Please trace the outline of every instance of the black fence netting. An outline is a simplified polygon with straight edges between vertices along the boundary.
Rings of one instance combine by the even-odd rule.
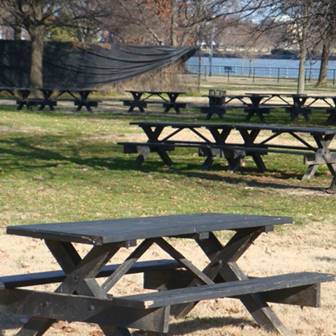
[[[153,70],[158,69],[179,61],[185,61],[195,53],[197,49],[189,47],[175,48],[163,46],[139,46],[119,45],[115,44],[107,48],[102,47],[97,45],[88,47],[77,46],[70,43],[50,42],[45,44],[43,56],[43,86],[53,88],[90,88],[130,78]],[[5,87],[30,87],[31,44],[29,41],[8,41],[4,40],[0,42],[0,86]]]

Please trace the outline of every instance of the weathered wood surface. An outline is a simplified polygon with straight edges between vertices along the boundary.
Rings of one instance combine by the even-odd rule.
[[[128,300],[136,305],[143,304],[143,308],[156,308],[165,306],[219,298],[240,296],[250,294],[260,293],[278,290],[286,288],[294,288],[323,282],[336,281],[335,275],[320,273],[303,272],[301,273],[295,273],[259,278],[228,282],[218,284],[204,285],[196,287],[184,288],[172,290],[123,297],[124,300]]]
[[[24,225],[7,227],[7,233],[24,236],[46,239],[52,239],[62,241],[78,242],[97,245],[120,242],[125,242],[140,239],[184,235],[194,233],[211,232],[225,230],[235,230],[247,228],[262,227],[266,229],[272,229],[273,225],[292,223],[292,219],[288,217],[280,217],[249,215],[223,214],[202,214],[200,215],[178,215],[155,217],[134,218],[96,221],[73,222],[50,224]]]
[[[277,303],[310,307],[320,307],[321,301],[320,293],[321,291],[321,284],[312,284],[310,285],[305,285],[297,287],[269,291],[261,294],[262,299],[271,303]],[[183,269],[173,269],[165,270],[163,269],[159,271],[155,271],[155,270],[144,273],[144,288],[161,291],[169,289],[176,289],[186,287],[193,281],[193,277],[191,273]],[[222,279],[217,276],[214,280],[215,283],[221,283]],[[242,300],[242,296],[232,297],[233,298]],[[249,277],[251,280],[253,277]]]
[[[51,271],[47,272],[43,272],[22,274],[18,275],[6,276],[0,277],[0,283],[2,287],[8,289],[12,288],[32,286],[46,284],[56,283],[64,281],[66,276],[63,271]],[[138,262],[131,267],[126,274],[142,273],[146,274],[148,272],[161,272],[176,269],[181,267],[177,261],[168,259],[166,260],[158,260]],[[103,267],[101,271],[97,274],[97,278],[102,277],[107,277],[114,273],[120,265],[118,264],[111,264]]]

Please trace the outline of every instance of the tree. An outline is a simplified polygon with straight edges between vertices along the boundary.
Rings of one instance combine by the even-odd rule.
[[[321,26],[324,27],[324,31],[323,35],[322,44],[323,44],[321,58],[321,63],[318,81],[316,86],[321,86],[327,83],[327,75],[328,63],[330,55],[330,51],[333,44],[336,40],[336,4],[334,1],[326,0],[324,1],[325,5],[324,7],[325,9],[325,14],[321,22]]]
[[[85,34],[92,31],[97,32],[102,18],[108,14],[108,10],[103,5],[103,0],[74,0],[70,1],[64,0],[0,0],[0,5],[3,9],[0,13],[2,19],[5,24],[13,27],[14,30],[23,29],[27,31],[30,37],[32,47],[30,81],[33,88],[43,87],[43,76],[42,71],[44,43],[48,36],[56,28],[65,28]]]
[[[109,17],[106,21],[105,28],[112,33],[115,39],[129,43],[156,44],[161,44],[175,46],[188,45],[195,45],[199,38],[199,34],[208,28],[209,24],[214,22],[218,19],[226,16],[245,17],[262,8],[262,6],[265,0],[179,0],[117,0],[113,10],[113,21]]]
[[[321,40],[321,24],[323,16],[325,12],[324,0],[278,0],[280,1],[268,0],[268,9],[264,14],[264,21],[262,25],[263,29],[276,29],[280,26],[286,26],[286,34],[285,38],[288,44],[295,45],[298,47],[299,53],[299,69],[297,85],[297,93],[302,94],[305,88],[305,62],[307,57],[308,51],[314,49],[319,41]]]

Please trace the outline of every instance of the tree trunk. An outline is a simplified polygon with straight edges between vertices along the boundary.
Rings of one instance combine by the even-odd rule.
[[[299,94],[303,94],[305,89],[305,64],[307,52],[307,50],[304,42],[303,45],[301,47],[299,59],[299,72],[297,89],[297,93]]]
[[[318,87],[323,85],[327,83],[327,76],[328,64],[330,53],[331,44],[328,40],[324,42],[323,47],[321,58],[321,63],[320,68],[319,77],[318,81],[316,85]]]
[[[32,88],[39,88],[43,87],[43,61],[44,39],[44,27],[36,27],[30,31],[31,43],[32,48],[31,53],[31,61],[30,80],[30,84]]]
[[[176,21],[175,23],[176,17],[176,4],[175,0],[171,0],[171,13],[170,32],[170,45],[176,47],[178,44],[176,33]]]
[[[21,40],[21,33],[22,31],[20,27],[15,27],[13,30],[13,39],[16,40]]]

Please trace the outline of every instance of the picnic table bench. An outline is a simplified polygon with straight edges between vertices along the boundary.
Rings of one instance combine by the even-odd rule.
[[[97,323],[106,335],[124,336],[129,335],[128,327],[158,333],[168,333],[170,315],[181,316],[188,314],[199,301],[226,297],[239,299],[260,326],[287,336],[292,334],[276,315],[267,303],[271,302],[303,306],[320,307],[320,283],[336,280],[334,275],[314,272],[305,272],[276,275],[257,278],[248,276],[237,264],[238,260],[262,233],[272,231],[275,225],[288,224],[292,222],[291,218],[266,216],[221,214],[200,214],[198,215],[182,215],[64,223],[12,226],[7,228],[7,234],[43,239],[46,245],[61,267],[60,271],[38,273],[4,277],[0,277],[0,308],[2,312],[28,316],[29,318],[17,335],[43,335],[55,321],[60,320]],[[121,296],[109,294],[114,287],[128,273],[144,273],[144,288],[159,290],[151,293],[137,293]],[[193,264],[193,258],[189,259],[177,249],[169,238],[194,240],[209,259],[208,265],[201,270]],[[137,261],[152,246],[162,249],[172,259],[141,262]],[[134,247],[121,264],[110,264],[119,249]],[[25,287],[55,282],[60,283],[55,292]],[[224,245],[217,239],[216,232],[233,231],[233,236]],[[74,243],[87,244],[93,246],[85,256],[80,256]],[[96,282],[98,277],[106,278],[101,283]]]
[[[138,153],[137,162],[142,163],[148,156],[150,152],[156,152],[165,164],[169,165],[173,163],[168,153],[178,147],[198,149],[200,155],[206,157],[202,167],[210,169],[216,156],[224,156],[229,165],[229,169],[234,171],[241,168],[242,159],[246,156],[251,156],[260,172],[264,172],[266,168],[262,156],[270,153],[304,155],[305,163],[308,167],[303,177],[308,179],[314,176],[319,166],[326,164],[333,178],[329,189],[333,190],[336,186],[336,151],[329,149],[336,136],[336,128],[310,127],[300,127],[276,125],[240,123],[206,123],[141,121],[130,123],[140,127],[144,132],[148,140],[143,142],[120,142],[124,149],[124,153]],[[288,135],[296,144],[283,144],[280,140],[277,144],[273,141],[284,134]],[[238,132],[241,140],[233,141],[228,138],[234,131]],[[184,133],[183,141],[178,137]],[[189,139],[192,133],[195,139]],[[266,138],[262,137],[266,133]]]
[[[178,102],[177,98],[181,95],[186,93],[182,91],[166,91],[144,90],[125,90],[132,95],[133,100],[126,99],[122,101],[125,106],[129,106],[128,112],[132,112],[136,108],[138,108],[140,112],[145,112],[145,108],[150,104],[161,104],[164,109],[164,113],[168,112],[172,109],[174,109],[176,113],[180,114],[180,109],[186,108],[187,104],[184,102]],[[161,100],[148,100],[152,97],[157,97]]]

